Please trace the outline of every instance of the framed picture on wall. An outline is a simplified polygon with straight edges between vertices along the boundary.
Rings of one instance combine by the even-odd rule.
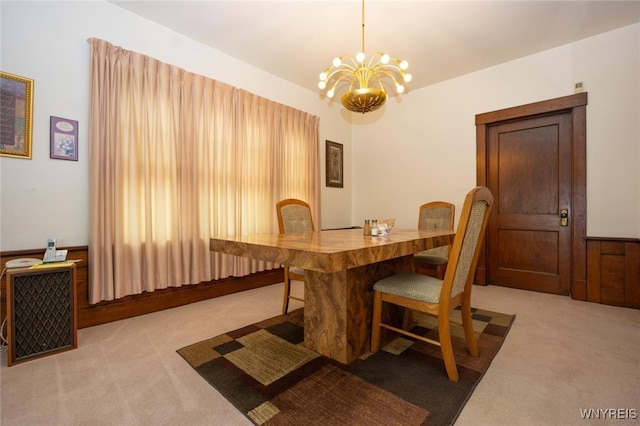
[[[51,116],[50,119],[50,158],[77,161],[78,159],[78,121]]]
[[[327,140],[326,143],[326,187],[334,187],[343,188],[344,184],[343,173],[343,145],[338,143]]]
[[[32,153],[32,120],[33,98],[33,80],[0,71],[0,155],[4,156],[31,159]]]

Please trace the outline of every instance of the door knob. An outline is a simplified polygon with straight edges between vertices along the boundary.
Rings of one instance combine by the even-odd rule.
[[[560,213],[561,221],[561,226],[565,226],[564,227],[568,226],[568,209],[562,209]]]

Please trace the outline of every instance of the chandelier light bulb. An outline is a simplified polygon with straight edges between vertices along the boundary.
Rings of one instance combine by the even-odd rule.
[[[413,77],[404,71],[408,68],[408,62],[391,56],[385,53],[377,52],[368,58],[365,54],[364,19],[364,0],[362,0],[362,50],[353,57],[348,55],[336,57],[332,60],[332,65],[319,75],[320,80],[318,87],[322,90],[331,87],[326,93],[327,98],[333,98],[338,92],[342,104],[348,111],[364,113],[377,110],[386,102],[387,96],[386,90],[392,90],[395,86],[395,90],[399,95],[405,91],[405,87],[400,83],[409,83]]]

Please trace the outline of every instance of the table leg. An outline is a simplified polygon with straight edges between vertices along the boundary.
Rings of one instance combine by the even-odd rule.
[[[413,260],[411,255],[337,272],[327,273],[305,270],[304,322],[305,334],[305,346],[321,354],[345,364],[350,364],[363,354],[370,350],[370,340],[373,294],[372,287],[376,281],[396,273],[413,270]]]

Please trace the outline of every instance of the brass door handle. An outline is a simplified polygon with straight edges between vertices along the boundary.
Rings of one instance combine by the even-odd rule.
[[[568,226],[568,209],[562,209],[560,213],[561,221],[561,226],[565,227]]]

